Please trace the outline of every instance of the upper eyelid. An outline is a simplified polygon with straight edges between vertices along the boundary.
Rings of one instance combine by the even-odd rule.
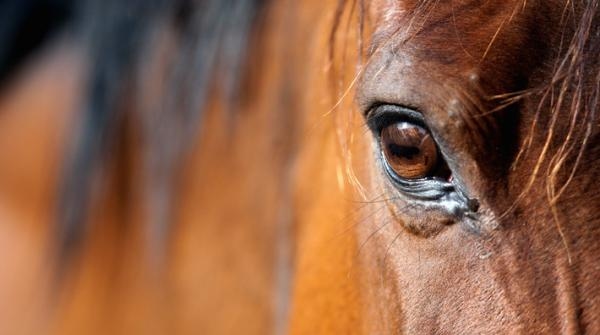
[[[368,110],[365,116],[367,124],[371,130],[377,133],[381,131],[382,128],[396,122],[409,122],[424,128],[429,132],[429,128],[422,113],[411,108],[394,104],[376,104]]]
[[[395,108],[406,111],[410,113],[414,113],[419,115],[419,118],[423,119],[423,114],[419,107],[409,105],[392,102],[379,101],[375,101],[370,103],[367,108],[364,109],[363,113],[364,117],[368,119],[372,114],[372,113],[377,111],[381,107],[390,107]]]

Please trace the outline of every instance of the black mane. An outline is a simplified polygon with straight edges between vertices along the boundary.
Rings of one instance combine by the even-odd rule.
[[[93,179],[100,177],[108,162],[112,160],[128,133],[124,122],[141,134],[144,148],[142,155],[149,182],[148,191],[152,233],[158,237],[168,230],[170,187],[180,159],[201,121],[203,108],[213,84],[213,78],[218,70],[220,89],[233,98],[239,89],[248,41],[256,18],[264,4],[262,0],[67,0],[12,0],[0,3],[0,84],[6,83],[27,57],[33,54],[57,33],[64,33],[83,45],[88,54],[90,69],[87,92],[82,109],[81,124],[74,132],[73,146],[67,154],[68,160],[63,173],[57,224],[59,255],[70,254],[84,235]],[[136,99],[140,99],[139,84],[152,47],[162,28],[174,33],[176,41],[168,71],[160,106],[151,111],[140,111]],[[140,119],[139,115],[151,115],[148,120]]]

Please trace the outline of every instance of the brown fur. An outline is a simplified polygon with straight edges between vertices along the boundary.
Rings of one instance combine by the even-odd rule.
[[[575,3],[563,13],[564,2],[554,1],[453,1],[449,3],[407,1],[380,5],[380,18],[371,21],[387,23],[377,27],[372,54],[360,83],[358,100],[363,109],[376,101],[410,106],[422,111],[453,160],[449,164],[464,181],[469,192],[480,200],[479,234],[469,233],[460,220],[433,237],[422,239],[400,229],[419,219],[422,229],[438,224],[435,215],[417,217],[401,208],[409,200],[397,199],[388,202],[390,210],[378,214],[379,221],[393,222],[374,236],[364,254],[366,264],[381,264],[373,269],[372,277],[383,277],[367,309],[381,315],[381,322],[372,325],[372,331],[383,333],[465,333],[472,334],[511,333],[598,333],[600,321],[593,313],[598,310],[597,284],[587,280],[599,274],[590,266],[598,251],[595,234],[598,217],[598,197],[585,180],[598,178],[597,172],[579,166],[596,162],[597,128],[597,56],[592,56],[599,42],[591,35],[597,33],[597,1]],[[372,171],[371,194],[395,192],[380,173]],[[508,104],[494,98],[513,94],[520,97]],[[368,236],[375,228],[367,227],[361,235]],[[559,196],[561,185],[566,185],[569,191]],[[398,310],[389,317],[390,305]],[[399,297],[384,292],[399,292]]]
[[[600,288],[597,258],[600,253],[600,205],[597,188],[600,141],[598,122],[599,44],[598,1],[520,0],[383,1],[287,1],[271,3],[253,37],[244,94],[233,115],[217,86],[205,113],[199,135],[191,139],[174,186],[171,230],[159,247],[150,231],[143,137],[137,124],[144,113],[127,113],[114,131],[118,140],[102,175],[94,179],[88,228],[76,257],[56,277],[58,260],[50,254],[56,236],[49,227],[54,217],[60,176],[75,129],[88,64],[76,41],[64,39],[39,54],[9,87],[0,92],[0,147],[5,156],[0,167],[0,246],[3,268],[0,277],[0,333],[5,334],[387,334],[600,333]],[[417,207],[389,183],[373,152],[373,139],[361,117],[373,103],[392,103],[419,109],[449,159],[449,165],[480,204],[476,233],[460,220],[449,222],[428,207]],[[141,86],[142,110],[151,109],[160,92],[174,38],[165,30],[150,49]]]

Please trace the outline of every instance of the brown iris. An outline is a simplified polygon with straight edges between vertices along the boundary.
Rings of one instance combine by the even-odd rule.
[[[406,122],[397,122],[382,129],[380,138],[382,151],[387,164],[396,175],[405,179],[414,179],[423,178],[429,176],[436,167],[438,159],[438,150],[435,142],[427,130],[417,125]]]

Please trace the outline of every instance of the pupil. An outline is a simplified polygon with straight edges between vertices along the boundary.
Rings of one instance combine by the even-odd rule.
[[[393,143],[389,143],[388,148],[389,152],[398,157],[404,158],[408,160],[412,160],[417,156],[419,155],[421,151],[419,148],[412,146],[404,146]]]

